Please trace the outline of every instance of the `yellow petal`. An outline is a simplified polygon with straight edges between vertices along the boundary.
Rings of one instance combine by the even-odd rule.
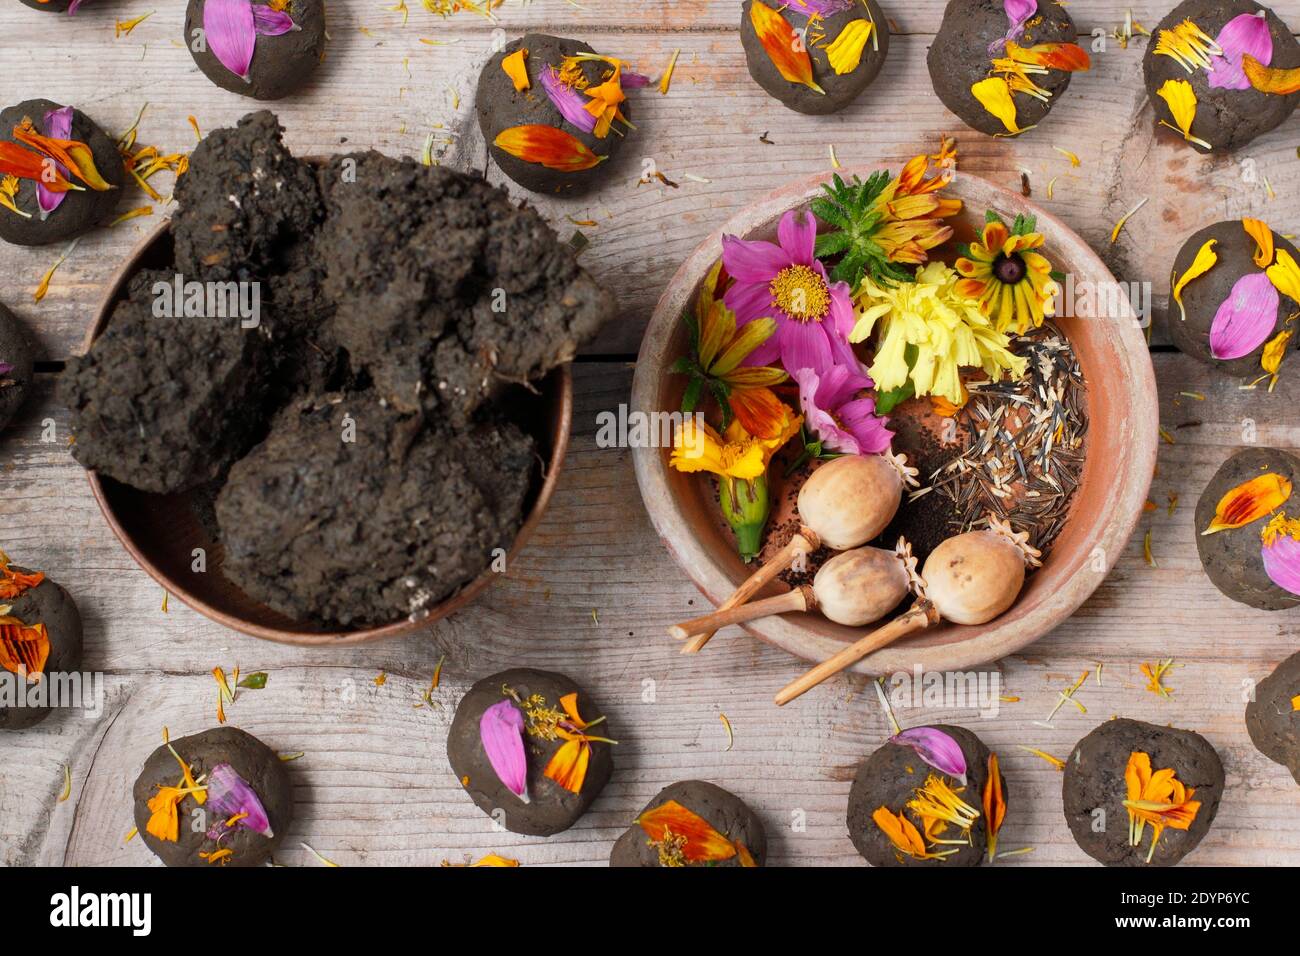
[[[1017,124],[1015,105],[1013,101],[1010,88],[1006,80],[1001,77],[990,77],[973,84],[970,91],[986,110],[1000,120],[1010,134],[1018,134],[1023,131]]]
[[[1275,263],[1266,270],[1267,276],[1278,291],[1300,304],[1300,268],[1287,250],[1277,249]]]
[[[1157,91],[1157,95],[1165,101],[1175,122],[1177,131],[1188,141],[1210,149],[1210,144],[1192,135],[1191,130],[1197,110],[1197,100],[1190,83],[1184,79],[1169,79]]]
[[[873,25],[869,20],[855,19],[846,24],[837,37],[826,49],[828,61],[837,75],[844,75],[852,72],[858,68],[865,45],[870,36]]]
[[[1273,232],[1269,226],[1261,220],[1243,217],[1242,221],[1243,227],[1247,234],[1256,241],[1257,248],[1253,258],[1255,264],[1261,268],[1266,268],[1273,262],[1274,248]]]
[[[1218,240],[1209,238],[1198,250],[1191,265],[1176,281],[1173,288],[1172,295],[1180,310],[1180,316],[1184,321],[1186,317],[1181,295],[1183,290],[1188,283],[1207,272],[1217,261],[1217,255],[1213,248]]]

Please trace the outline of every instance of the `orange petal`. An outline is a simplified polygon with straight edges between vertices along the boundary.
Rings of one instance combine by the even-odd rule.
[[[1007,56],[1021,63],[1031,63],[1068,72],[1085,71],[1090,69],[1090,59],[1088,53],[1075,43],[1056,42],[1037,44],[1026,48],[1009,41],[1007,45]]]
[[[728,397],[729,406],[736,418],[750,435],[758,438],[773,439],[781,432],[786,420],[786,406],[769,388],[733,388]]]
[[[14,139],[59,162],[72,171],[94,191],[107,191],[115,188],[102,178],[95,165],[92,151],[86,144],[76,141],[50,138],[36,133],[32,127],[21,124],[13,128]]]
[[[636,820],[653,842],[661,843],[670,835],[686,839],[682,852],[685,859],[693,863],[722,861],[737,856],[737,848],[705,820],[675,801],[671,800],[644,813]]]
[[[30,681],[43,674],[51,647],[45,623],[28,626],[11,617],[0,618],[0,668],[15,674],[23,671]]]
[[[1284,476],[1276,473],[1266,473],[1255,477],[1231,489],[1222,496],[1216,507],[1215,515],[1210,524],[1201,534],[1206,535],[1225,530],[1239,528],[1269,514],[1287,501],[1292,491],[1292,482]]]
[[[580,738],[574,738],[566,741],[554,754],[543,772],[544,776],[554,781],[562,787],[576,794],[580,792],[589,764],[591,749],[589,742]]]
[[[584,144],[571,134],[550,125],[530,124],[512,127],[502,131],[494,140],[494,145],[511,155],[526,162],[534,163],[562,172],[576,172],[592,168],[607,158],[595,154]]]
[[[1254,263],[1261,268],[1266,268],[1272,264],[1274,256],[1274,244],[1273,233],[1270,227],[1261,220],[1243,217],[1242,222],[1245,231],[1256,242],[1257,246],[1253,259]]]
[[[741,868],[756,868],[758,865],[750,852],[743,843],[736,841],[734,845],[736,849]]]
[[[12,142],[0,142],[0,173],[16,176],[21,179],[42,182],[51,192],[65,192],[72,188],[72,184],[43,156]]]
[[[560,704],[570,719],[578,730],[585,729],[588,725],[580,716],[577,705],[577,700],[578,694],[575,692],[560,697]]]
[[[1283,95],[1287,95],[1300,91],[1300,67],[1287,69],[1265,66],[1248,54],[1244,54],[1242,58],[1243,71],[1253,87],[1262,92]]]
[[[530,84],[526,66],[527,49],[521,48],[503,58],[501,65],[502,69],[510,79],[516,91],[521,92],[528,89]]]
[[[825,91],[814,81],[810,57],[794,30],[779,12],[758,0],[753,0],[750,11],[750,20],[757,36],[772,62],[786,81],[803,85],[823,95]]]

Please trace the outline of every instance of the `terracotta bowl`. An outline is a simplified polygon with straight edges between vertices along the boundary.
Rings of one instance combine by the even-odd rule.
[[[428,615],[415,621],[403,620],[383,626],[344,631],[332,630],[288,618],[246,595],[220,572],[225,552],[197,520],[191,493],[163,495],[142,492],[88,470],[91,489],[112,531],[137,563],[165,589],[198,612],[224,626],[263,639],[296,645],[337,645],[361,643],[408,634],[469,604],[500,575],[488,570],[430,610]],[[534,400],[514,403],[521,411],[515,422],[536,439],[545,467],[530,491],[525,519],[507,554],[507,565],[517,556],[538,524],[555,489],[569,441],[572,410],[572,381],[568,366],[562,366],[537,385],[539,393]],[[173,258],[170,222],[163,222],[133,250],[124,267],[117,273],[100,304],[84,344],[84,352],[107,325],[115,304],[125,297],[129,279],[143,268],[169,268]],[[190,571],[192,548],[205,548],[209,563],[205,574]]]
[[[1069,617],[1099,585],[1105,574],[1094,569],[1096,554],[1103,555],[1107,569],[1119,557],[1140,516],[1154,471],[1158,438],[1157,391],[1147,345],[1132,309],[1123,301],[1118,315],[1098,318],[1065,315],[1056,321],[1075,347],[1087,385],[1088,430],[1084,468],[1068,520],[1043,567],[1033,574],[1013,608],[982,627],[940,624],[865,657],[852,669],[865,674],[888,674],[918,666],[934,670],[968,669],[991,662],[1025,647]],[[682,317],[708,270],[720,255],[722,234],[774,241],[778,221],[785,211],[806,207],[830,173],[789,185],[741,211],[696,248],[676,273],[653,313],[637,360],[631,407],[646,412],[678,411],[685,378],[665,371],[689,346]],[[714,605],[724,600],[752,569],[741,563],[728,530],[719,522],[713,482],[669,468],[669,448],[636,448],[633,456],[639,486],[654,527],[677,562]],[[945,192],[964,201],[966,209],[953,221],[958,241],[976,237],[986,209],[996,210],[1009,221],[1019,213],[1033,214],[1046,240],[1044,251],[1057,269],[1079,281],[1115,282],[1097,255],[1063,223],[1017,194],[961,172]],[[809,661],[826,659],[866,633],[808,612],[760,619],[743,626],[755,636]],[[875,168],[841,170],[846,179],[855,173],[865,179]],[[786,587],[775,581],[762,595],[782,593]]]

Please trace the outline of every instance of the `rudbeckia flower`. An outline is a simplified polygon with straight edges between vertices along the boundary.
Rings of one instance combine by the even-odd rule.
[[[1021,333],[1032,327],[1041,327],[1045,316],[1054,314],[1053,298],[1056,290],[1048,260],[1035,250],[1043,246],[1044,236],[1033,231],[1035,224],[1033,218],[1017,217],[1015,225],[1010,229],[997,217],[985,224],[981,241],[969,244],[968,255],[956,259],[955,267],[963,278],[957,285],[957,293],[979,300],[982,313],[992,318],[997,331],[1005,332],[1012,328]]]
[[[747,365],[767,365],[779,357],[785,370],[826,367],[836,362],[853,366],[857,361],[846,339],[855,322],[849,287],[846,282],[832,282],[813,252],[817,237],[816,219],[807,212],[788,211],[778,225],[778,243],[744,240],[734,236],[723,236],[723,265],[734,281],[723,297],[741,327],[765,316],[776,321],[776,333],[748,356]]]
[[[868,454],[889,451],[893,435],[886,427],[888,419],[875,415],[875,398],[863,396],[863,392],[873,387],[872,381],[857,369],[842,365],[833,365],[821,370],[807,368],[794,371],[793,378],[798,382],[800,403],[804,416],[806,430],[816,436],[821,450],[845,454]]]

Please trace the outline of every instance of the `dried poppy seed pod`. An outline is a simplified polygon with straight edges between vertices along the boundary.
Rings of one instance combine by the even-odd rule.
[[[925,594],[943,619],[957,624],[974,625],[987,623],[1006,611],[1018,597],[1024,582],[1026,565],[1033,567],[1040,565],[1040,552],[1028,544],[1028,532],[1013,532],[1009,524],[989,516],[990,529],[969,532],[947,539],[934,549],[926,561],[922,573],[925,583]]]
[[[901,539],[896,551],[865,547],[843,552],[829,559],[816,573],[813,586],[818,608],[831,621],[853,627],[864,626],[879,620],[899,605],[914,588],[916,563],[906,542]]]
[[[815,470],[801,488],[798,497],[798,510],[803,522],[818,533],[824,545],[838,551],[860,547],[881,534],[894,518],[900,506],[905,485],[916,483],[916,470],[908,467],[904,455],[847,455],[831,460]]]

